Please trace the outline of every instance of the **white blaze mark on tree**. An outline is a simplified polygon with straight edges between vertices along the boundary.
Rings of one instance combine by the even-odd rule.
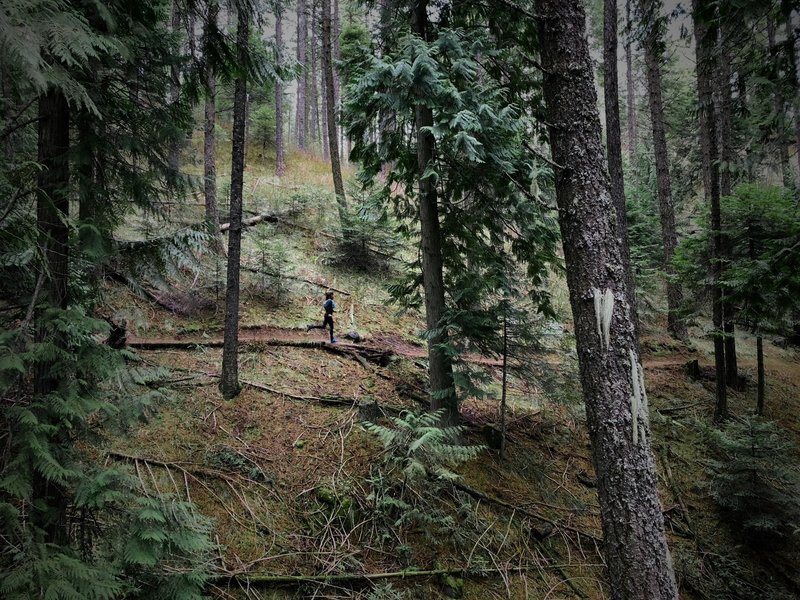
[[[604,292],[597,288],[592,289],[594,303],[597,331],[600,341],[601,349],[608,349],[610,346],[610,328],[614,305],[614,298],[611,290],[607,288]]]
[[[638,445],[639,429],[639,414],[642,414],[646,422],[648,414],[648,406],[644,380],[644,375],[642,367],[638,360],[634,349],[629,349],[631,371],[632,389],[631,403],[632,425],[632,438],[635,445]]]

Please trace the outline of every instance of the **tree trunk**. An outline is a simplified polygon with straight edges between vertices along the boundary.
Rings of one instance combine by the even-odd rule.
[[[276,81],[275,94],[276,142],[276,166],[275,170],[276,176],[281,177],[285,174],[283,107],[283,96],[284,92],[282,79],[279,77]],[[276,56],[276,66],[280,69],[282,62],[283,43],[282,34],[282,10],[279,6],[276,10],[276,25],[275,34]]]
[[[297,138],[298,147],[303,151],[307,148],[306,138],[307,128],[306,118],[307,114],[307,99],[306,94],[308,77],[307,72],[307,13],[306,0],[297,0],[297,61],[301,68],[301,72],[298,79],[297,88],[296,120]]]
[[[604,0],[604,89],[608,166],[610,180],[612,200],[616,213],[617,235],[620,240],[629,296],[628,302],[632,308],[634,324],[638,332],[638,321],[636,317],[635,287],[630,257],[622,157],[617,59],[617,0]]]
[[[791,73],[791,81],[794,93],[794,100],[793,104],[795,136],[795,155],[798,165],[798,174],[797,181],[800,182],[800,81],[798,81],[797,62],[797,58],[795,50],[795,36],[791,18],[792,8],[792,3],[786,0],[783,0],[782,4],[785,20],[785,30],[787,38],[787,49],[789,61],[788,62]]]
[[[38,99],[38,162],[41,166],[37,179],[37,224],[40,249],[43,259],[41,293],[46,307],[66,309],[68,305],[69,231],[66,221],[69,217],[69,191],[70,174],[68,158],[70,139],[70,108],[63,92],[51,89]],[[34,500],[31,504],[31,519],[44,534],[46,542],[65,543],[69,531],[64,522],[68,505],[64,490],[61,485],[48,480],[36,470],[32,478]],[[34,396],[43,403],[33,409],[42,426],[55,425],[60,420],[47,396],[59,388],[59,377],[53,373],[52,361],[41,359],[36,362],[34,370]],[[53,337],[37,322],[36,341],[50,343],[64,349],[64,340],[59,336]],[[68,444],[66,429],[52,434],[64,444]],[[39,508],[40,500],[45,505],[43,510]]]
[[[331,0],[322,0],[321,8],[322,12],[322,65],[325,88],[327,120],[328,141],[333,181],[341,223],[344,227],[346,216],[346,198],[343,183],[337,138],[337,127],[335,113],[334,85],[332,61],[331,28]]]
[[[216,144],[215,136],[216,116],[216,78],[214,68],[210,63],[210,49],[209,30],[217,28],[218,8],[217,2],[212,0],[208,5],[204,53],[206,61],[206,96],[204,110],[204,181],[205,211],[206,221],[216,234],[219,230],[219,219],[216,194],[216,166],[215,162]]]
[[[173,64],[170,68],[171,78],[169,89],[169,100],[171,104],[177,103],[180,96],[180,73],[177,64]],[[170,168],[177,173],[180,169],[180,165],[181,143],[176,140],[171,145],[168,151],[168,163]],[[180,9],[177,0],[173,0],[171,7],[171,30],[174,34],[182,29],[181,23],[182,19]]]
[[[637,113],[635,87],[633,72],[633,58],[632,54],[633,46],[633,41],[631,15],[631,0],[626,0],[626,24],[628,31],[626,38],[625,52],[626,58],[627,120],[628,154],[629,160],[632,160],[635,154],[637,139]]]
[[[501,394],[500,417],[500,442],[499,455],[501,460],[505,458],[506,438],[506,419],[507,397],[507,380],[508,338],[508,318],[507,316],[508,306],[507,299],[504,303],[503,327],[502,332],[503,338],[502,361],[502,381]]]
[[[452,361],[440,348],[448,339],[447,332],[441,327],[445,311],[445,301],[442,247],[438,206],[437,189],[431,177],[422,177],[434,156],[435,141],[432,132],[424,130],[433,126],[433,111],[423,104],[425,94],[421,90],[416,92],[420,101],[415,108],[415,119],[416,123],[418,180],[422,270],[427,329],[435,334],[428,338],[429,375],[431,396],[431,410],[443,410],[442,423],[448,425],[456,423],[459,415],[457,398],[454,387]],[[412,12],[412,32],[426,41],[428,27],[427,0],[418,0]]]
[[[320,143],[320,119],[318,73],[319,55],[319,42],[317,34],[318,28],[318,0],[313,0],[312,5],[311,32],[311,57],[310,80],[310,135],[315,144]]]
[[[550,144],[554,161],[566,168],[557,170],[555,185],[585,405],[596,473],[606,560],[612,598],[628,600],[675,600],[678,596],[669,549],[666,542],[661,505],[657,495],[657,479],[651,450],[646,396],[622,254],[604,162],[593,72],[585,30],[585,18],[582,0],[541,0],[537,1],[544,97],[550,126]]]
[[[765,384],[764,353],[763,355],[763,339],[761,335],[758,335],[756,340],[757,346],[757,414],[761,416],[764,412]]]
[[[726,27],[723,20],[720,25],[719,55],[721,59],[716,74],[719,122],[720,174],[720,196],[730,196],[732,192],[732,171],[734,163],[732,110],[730,42],[732,32]],[[735,323],[735,308],[733,303],[723,298],[723,322],[726,370],[726,382],[728,386],[738,388],[738,368],[736,352]],[[726,235],[723,240],[726,261],[730,259],[731,249],[731,242]]]
[[[717,140],[717,118],[713,98],[714,73],[717,66],[714,54],[717,44],[717,30],[714,24],[714,6],[711,0],[693,0],[693,15],[696,46],[697,83],[700,121],[699,134],[703,158],[703,166],[705,195],[710,207],[712,236],[711,247],[712,304],[713,333],[715,361],[716,393],[715,421],[725,420],[728,415],[726,382],[725,381],[725,355],[723,331],[723,305],[722,288],[720,282],[723,245],[721,230],[720,185]]]
[[[340,94],[341,96],[340,79],[337,64],[341,59],[341,55],[340,36],[341,30],[339,8],[339,0],[333,0],[332,11],[332,56],[334,60],[332,62],[332,71],[334,95],[334,114],[337,115],[336,122],[337,142],[339,146],[339,151],[340,157],[346,161],[346,155],[344,148],[342,130],[340,126],[338,117],[340,110]]]
[[[675,280],[675,271],[672,263],[677,242],[665,127],[662,94],[661,52],[660,47],[662,43],[661,22],[661,2],[657,0],[641,0],[641,13],[647,29],[642,45],[645,57],[653,141],[663,249],[663,264],[667,279],[666,286],[668,310],[668,332],[677,339],[687,339],[687,328],[679,314],[683,299],[682,288]]]
[[[773,83],[774,87],[773,100],[773,104],[775,116],[776,140],[783,183],[784,186],[790,187],[792,179],[789,164],[789,152],[785,128],[785,102],[781,87],[782,83],[779,70],[777,66],[780,61],[776,54],[775,28],[772,16],[768,11],[767,18],[768,48],[771,60],[775,63],[775,75]]]
[[[239,394],[240,388],[238,373],[238,340],[240,253],[241,249],[243,182],[245,155],[245,127],[247,91],[246,73],[242,72],[234,82],[234,120],[232,134],[231,183],[230,202],[230,223],[228,245],[228,255],[223,357],[220,387],[224,399],[230,399]],[[247,60],[249,15],[242,9],[238,14],[237,37],[237,59],[239,64],[245,64]]]

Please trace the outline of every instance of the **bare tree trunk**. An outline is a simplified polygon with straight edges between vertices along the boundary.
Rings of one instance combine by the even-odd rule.
[[[661,505],[657,495],[657,477],[652,453],[643,376],[623,262],[603,155],[592,64],[585,32],[585,17],[582,0],[539,0],[536,4],[540,18],[538,22],[544,93],[550,127],[550,143],[554,161],[566,168],[556,171],[556,192],[584,398],[596,474],[606,560],[613,598],[628,600],[677,600],[677,587],[665,535]]]
[[[647,74],[649,105],[650,109],[660,215],[664,254],[663,263],[667,279],[666,287],[668,310],[668,329],[671,335],[678,339],[685,339],[687,335],[686,325],[679,315],[683,299],[682,288],[675,280],[675,271],[672,263],[677,242],[667,146],[664,119],[662,93],[661,52],[662,36],[661,27],[661,0],[641,0],[641,15],[646,24],[646,33],[643,45]]]
[[[757,415],[764,415],[765,385],[765,371],[764,364],[763,341],[763,337],[759,334],[756,341],[757,343]]]
[[[726,419],[728,415],[726,382],[725,381],[725,353],[723,331],[723,305],[722,288],[720,283],[721,269],[720,262],[723,256],[723,243],[721,231],[720,184],[717,141],[717,118],[713,98],[714,73],[718,65],[714,55],[717,45],[718,32],[714,23],[714,6],[711,0],[692,0],[696,44],[697,84],[700,113],[699,135],[703,156],[704,183],[706,199],[710,206],[712,237],[711,247],[712,265],[712,301],[713,305],[714,345],[716,380],[716,395],[715,420],[720,421]]]
[[[773,103],[775,116],[776,134],[776,140],[782,177],[784,186],[790,187],[792,179],[789,164],[789,155],[788,144],[786,139],[785,122],[786,111],[785,110],[785,100],[781,88],[780,74],[776,65],[773,99]],[[775,28],[772,16],[768,11],[767,19],[768,47],[771,59],[777,65],[779,58],[775,55],[776,51]]]
[[[787,38],[787,49],[791,74],[791,81],[794,93],[794,100],[793,104],[795,135],[795,146],[796,150],[795,155],[798,165],[798,174],[797,181],[800,182],[800,81],[798,81],[797,62],[797,58],[795,48],[795,35],[792,23],[792,3],[787,0],[783,0],[782,4],[785,20],[785,30]]]
[[[631,0],[626,0],[626,26],[628,30],[625,47],[626,65],[627,109],[627,122],[628,154],[629,160],[632,160],[636,150],[637,138],[637,113],[635,87],[633,72],[633,41],[631,15]]]
[[[334,84],[332,60],[331,33],[331,5],[330,0],[322,0],[322,65],[325,87],[328,137],[333,183],[342,226],[344,226],[346,217],[346,201],[337,140],[334,92]]]
[[[173,64],[170,68],[171,72],[171,78],[169,90],[169,101],[173,104],[178,102],[180,95],[180,75],[177,64]],[[168,153],[168,163],[171,169],[177,172],[180,168],[181,143],[177,140],[171,144]],[[179,6],[177,0],[173,0],[171,7],[171,29],[173,33],[180,31],[182,18]]]
[[[500,445],[499,454],[501,459],[505,459],[506,437],[506,421],[507,399],[507,380],[508,338],[508,319],[507,315],[508,307],[506,299],[504,306],[503,325],[502,333],[503,337],[502,362],[501,405],[500,406]]]
[[[297,0],[297,60],[302,70],[298,79],[297,88],[296,120],[297,138],[298,147],[303,151],[307,148],[306,140],[307,126],[306,120],[307,112],[307,99],[306,94],[308,77],[307,64],[307,13],[306,0]]]
[[[735,159],[733,148],[733,135],[730,54],[731,32],[722,21],[720,25],[719,54],[720,58],[716,81],[718,90],[716,96],[718,100],[720,161],[720,196],[729,196],[732,192],[732,171]],[[729,387],[738,387],[738,370],[735,331],[735,308],[733,303],[723,297],[723,322],[726,370],[726,382]],[[726,235],[723,240],[726,261],[730,258],[731,242]]]
[[[282,78],[277,78],[275,88],[275,94],[276,142],[276,176],[281,177],[285,175],[284,137],[283,108],[284,92]],[[282,9],[279,5],[276,9],[275,47],[276,49],[276,65],[280,68],[282,64],[283,43],[282,20]]]
[[[340,110],[340,97],[341,93],[340,80],[337,64],[341,59],[341,52],[340,37],[341,29],[339,9],[339,0],[333,0],[332,40],[333,56],[334,61],[332,67],[334,95],[334,105],[335,109],[334,113],[337,117],[336,121],[337,141],[339,148],[340,157],[345,157],[342,130],[340,126],[338,117]]]
[[[317,34],[318,28],[318,0],[313,0],[312,4],[311,33],[311,56],[310,79],[310,135],[315,144],[320,143],[320,128],[319,88],[318,81],[319,73],[318,69],[319,59],[319,42]]]
[[[234,120],[232,134],[231,185],[230,200],[230,224],[228,242],[228,254],[223,356],[220,389],[224,399],[230,399],[239,394],[241,388],[238,375],[238,340],[240,276],[240,260],[242,229],[243,180],[245,157],[245,129],[247,90],[246,72],[241,72],[234,83]],[[238,15],[237,34],[237,58],[239,65],[247,62],[249,16],[244,10],[240,10]]]
[[[210,28],[216,29],[219,8],[217,2],[213,0],[208,3],[206,30],[204,38],[205,47],[204,51],[206,62],[206,94],[204,110],[204,187],[206,220],[215,233],[219,231],[219,219],[216,195],[216,171],[215,158],[216,146],[215,141],[216,113],[216,78],[213,65],[210,64],[209,33]]]
[[[396,0],[381,0],[380,4],[379,27],[380,45],[382,55],[389,53],[392,37],[392,25],[394,16]],[[384,154],[386,150],[388,135],[395,130],[396,122],[396,116],[394,112],[383,108],[379,117],[377,135],[380,152]],[[390,161],[384,161],[382,169],[382,174],[387,178],[392,168]]]
[[[608,165],[612,199],[616,213],[617,235],[620,239],[629,296],[628,300],[633,312],[634,325],[638,331],[638,320],[636,316],[635,288],[632,265],[630,259],[626,203],[625,199],[621,139],[617,59],[617,23],[618,17],[616,0],[604,0],[604,53],[603,57],[605,110]]]
[[[437,189],[430,177],[422,177],[434,157],[435,140],[429,129],[433,124],[432,110],[423,104],[424,92],[417,91],[420,101],[415,109],[419,202],[422,271],[427,330],[437,333],[428,339],[429,378],[431,397],[431,410],[443,410],[442,423],[449,425],[456,423],[459,417],[457,396],[454,387],[452,361],[440,348],[448,339],[447,332],[441,327],[446,308],[443,275],[443,262]],[[412,12],[412,32],[425,41],[428,35],[427,0],[419,0]]]

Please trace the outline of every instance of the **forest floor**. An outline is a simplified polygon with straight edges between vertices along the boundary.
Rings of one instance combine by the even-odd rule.
[[[279,224],[254,226],[245,233],[244,260],[255,266],[280,245],[285,272],[320,285],[243,274],[240,365],[242,393],[231,401],[222,400],[216,385],[221,363],[222,316],[219,273],[205,257],[205,272],[169,282],[175,312],[114,282],[106,288],[106,315],[128,323],[128,344],[136,350],[141,368],[153,370],[147,385],[163,395],[138,428],[87,450],[101,459],[131,463],[146,490],[175,492],[212,518],[220,552],[210,593],[219,598],[568,598],[610,598],[605,581],[598,506],[573,342],[567,323],[542,325],[543,347],[520,358],[509,378],[508,443],[504,458],[487,446],[475,459],[459,466],[457,482],[414,484],[391,472],[381,441],[363,426],[371,421],[388,425],[403,412],[424,410],[426,351],[418,337],[424,322],[419,312],[396,310],[384,290],[395,275],[390,266],[367,273],[326,261],[332,238],[313,233],[333,229],[325,213],[327,181],[316,165],[294,157],[301,174],[274,187],[256,165],[247,175],[248,207],[253,213],[286,209],[288,191],[303,208],[303,229]],[[656,335],[645,336],[642,345],[661,498],[682,598],[791,598],[800,595],[796,548],[782,547],[765,554],[740,543],[736,532],[723,524],[705,490],[713,400],[711,345],[698,328],[690,346]],[[800,463],[800,362],[797,351],[767,344],[767,414],[795,444],[789,459]],[[499,359],[476,352],[466,356],[466,367],[486,373],[488,396],[466,398],[462,405],[464,444],[490,445],[498,424]],[[754,412],[754,338],[740,333],[737,339],[746,388],[729,393],[734,416]],[[320,329],[306,334],[304,325],[318,321],[323,286],[341,288],[339,345],[331,346]],[[695,381],[685,373],[685,363],[697,359],[702,377]],[[356,329],[365,339],[353,344],[342,336]],[[564,282],[554,286],[563,312]],[[273,245],[267,248],[255,239],[256,229]]]

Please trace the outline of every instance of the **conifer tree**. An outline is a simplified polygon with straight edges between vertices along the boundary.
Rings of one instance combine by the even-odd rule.
[[[214,232],[219,231],[219,218],[216,199],[217,194],[216,185],[216,144],[215,140],[216,116],[216,76],[212,56],[213,37],[216,32],[219,7],[216,0],[208,0],[206,20],[204,34],[204,53],[206,84],[206,95],[204,109],[204,188],[206,220]]]
[[[276,129],[275,134],[276,138],[275,142],[276,150],[276,163],[275,172],[276,176],[281,177],[285,174],[285,166],[283,120],[283,83],[280,77],[278,77],[275,84],[275,111]],[[282,12],[282,8],[279,4],[275,10],[276,25],[275,26],[275,51],[276,55],[275,62],[278,71],[282,64],[283,40],[282,23],[283,17]]]
[[[337,129],[335,86],[332,51],[332,20],[330,0],[321,0],[322,74],[323,72],[327,132],[328,144],[334,190],[341,224],[345,226],[347,205],[341,169]]]
[[[537,7],[544,95],[550,125],[550,143],[554,162],[564,167],[555,173],[556,192],[584,398],[596,473],[606,560],[613,597],[628,600],[677,599],[678,593],[665,533],[654,462],[650,447],[646,394],[620,244],[617,236],[607,173],[604,164],[591,61],[585,36],[585,17],[581,0],[538,0]]]

